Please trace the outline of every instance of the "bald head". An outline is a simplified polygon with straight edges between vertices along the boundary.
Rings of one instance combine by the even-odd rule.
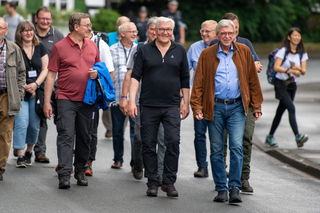
[[[128,17],[124,16],[120,16],[117,20],[116,25],[117,28],[121,25],[127,22],[130,22],[130,19]]]

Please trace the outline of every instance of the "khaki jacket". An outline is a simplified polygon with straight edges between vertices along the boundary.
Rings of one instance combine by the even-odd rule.
[[[199,112],[203,112],[204,119],[209,120],[213,120],[214,116],[214,107],[215,85],[215,76],[217,68],[219,64],[219,60],[217,56],[218,47],[219,43],[205,49],[200,55],[198,63],[191,95],[191,107],[195,116]],[[233,43],[234,47],[233,61],[237,69],[240,86],[240,91],[243,105],[246,115],[248,112],[249,105],[251,107],[253,112],[261,112],[261,106],[263,99],[261,88],[250,49],[244,45],[237,42]]]
[[[22,54],[20,48],[14,43],[5,39],[7,49],[6,50],[6,67],[5,71],[6,75],[6,79],[8,98],[8,114],[11,116],[18,114],[20,109],[20,103],[24,96],[24,86],[26,82],[26,70]]]

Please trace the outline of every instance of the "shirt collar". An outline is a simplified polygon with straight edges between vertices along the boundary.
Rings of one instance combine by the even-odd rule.
[[[218,48],[218,52],[216,53],[224,53],[224,52],[221,47],[221,46],[219,41]],[[232,42],[230,48],[229,52],[232,51],[233,53],[234,49],[234,45]]]
[[[70,36],[70,33],[66,36],[67,40],[71,46],[78,46],[78,44],[73,41]],[[88,39],[84,38],[83,41],[83,46],[81,47],[84,47],[85,46],[87,42],[85,41]]]

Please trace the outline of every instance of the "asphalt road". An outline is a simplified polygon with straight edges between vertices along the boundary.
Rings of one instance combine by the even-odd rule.
[[[94,164],[94,176],[89,178],[89,187],[80,187],[76,185],[76,181],[72,178],[71,190],[59,190],[57,186],[58,182],[54,167],[56,163],[56,157],[55,140],[56,134],[54,125],[50,122],[48,138],[48,154],[52,162],[46,165],[35,163],[30,167],[25,169],[15,169],[15,158],[11,155],[8,164],[4,182],[0,182],[0,213],[19,212],[97,212],[115,212],[119,213],[148,212],[249,212],[320,212],[320,181],[296,170],[255,149],[253,153],[251,182],[255,191],[255,195],[242,195],[243,203],[238,206],[211,202],[215,194],[211,175],[206,179],[195,179],[192,174],[196,168],[194,155],[192,120],[190,116],[183,124],[178,179],[176,186],[180,194],[179,199],[170,199],[161,191],[156,199],[145,196],[146,187],[145,180],[138,181],[134,180],[130,172],[129,161],[129,141],[125,141],[125,157],[124,167],[120,170],[114,170],[110,168],[113,154],[111,141],[103,139],[104,129],[102,125],[99,126],[99,136],[97,160]]]
[[[89,187],[78,187],[73,177],[70,190],[59,190],[57,177],[54,168],[57,163],[56,154],[56,133],[55,126],[49,121],[48,143],[48,155],[52,162],[46,165],[34,163],[31,167],[24,169],[15,168],[16,159],[10,154],[4,181],[0,182],[0,213],[23,212],[29,213],[40,212],[46,213],[65,212],[81,212],[134,213],[181,212],[185,213],[200,212],[250,212],[254,213],[265,212],[315,212],[320,213],[320,180],[314,178],[290,167],[255,149],[253,150],[251,183],[255,191],[254,195],[242,195],[243,203],[237,206],[211,202],[215,194],[211,173],[208,179],[195,179],[192,174],[196,169],[193,142],[193,122],[190,116],[182,123],[181,153],[180,157],[178,178],[176,186],[180,196],[176,199],[167,198],[164,192],[159,191],[158,197],[150,198],[145,195],[146,187],[145,180],[138,181],[133,179],[129,168],[130,154],[130,148],[128,138],[128,128],[126,132],[124,167],[120,170],[114,170],[110,168],[112,162],[113,152],[111,140],[104,139],[104,128],[101,122],[99,126],[99,136],[97,160],[94,164],[94,176],[89,178]],[[313,72],[310,72],[310,77],[315,81],[319,81],[319,74],[316,73],[319,62],[315,61],[309,65]],[[261,78],[263,83],[265,73],[261,73]],[[262,88],[269,88],[264,82]]]

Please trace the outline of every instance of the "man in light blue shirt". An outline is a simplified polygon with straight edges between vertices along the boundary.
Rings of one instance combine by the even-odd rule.
[[[207,169],[208,163],[206,159],[207,155],[206,141],[207,121],[194,119],[194,125],[195,137],[194,141],[196,158],[198,169],[194,174],[194,177],[202,178],[208,177],[208,171]],[[216,34],[215,30],[217,22],[213,20],[205,20],[201,25],[200,33],[202,40],[196,42],[191,45],[187,53],[188,63],[190,72],[192,69],[195,73],[199,57],[202,51],[210,45],[210,42],[216,38]],[[191,81],[191,85],[194,78],[194,74]]]

